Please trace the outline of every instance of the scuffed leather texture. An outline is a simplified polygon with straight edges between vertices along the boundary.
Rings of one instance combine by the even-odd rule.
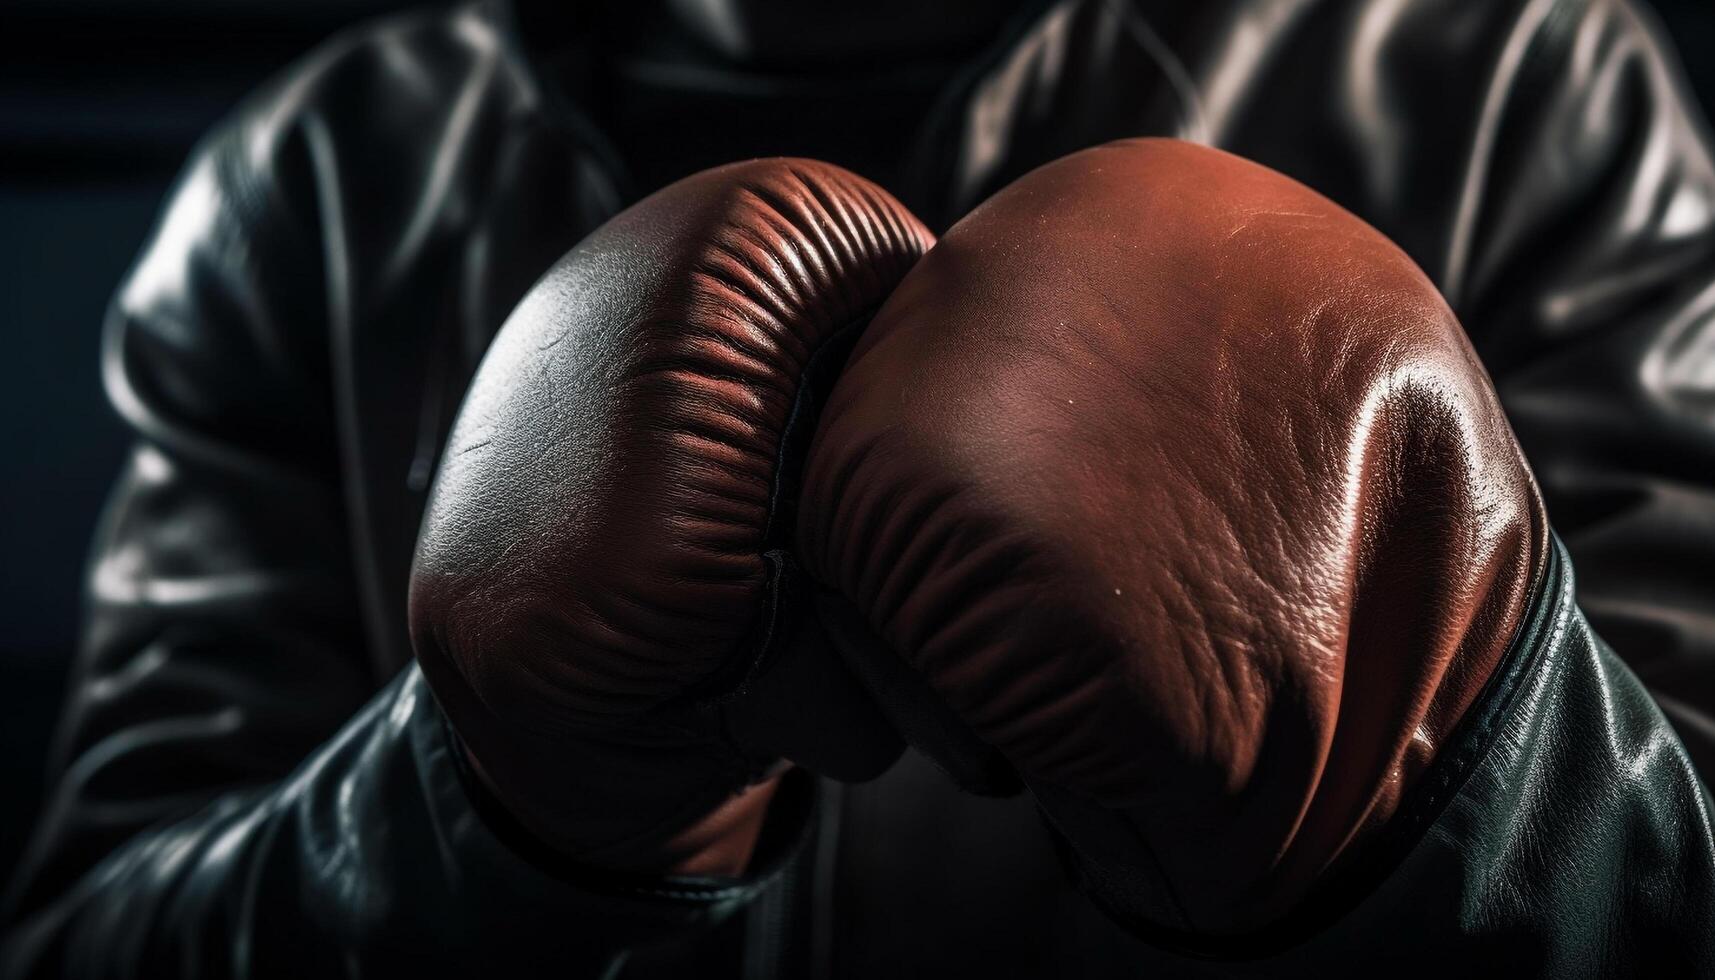
[[[721,167],[681,180],[622,212],[580,243],[530,290],[498,334],[468,391],[435,481],[416,552],[409,609],[416,656],[481,774],[522,821],[565,851],[599,863],[738,873],[767,802],[775,760],[833,732],[845,738],[866,702],[854,682],[813,716],[807,731],[778,733],[775,745],[737,745],[732,714],[748,711],[743,698],[713,707],[693,703],[726,697],[778,657],[817,657],[814,631],[790,631],[791,595],[782,595],[796,479],[791,431],[814,424],[808,376],[828,345],[857,332],[932,240],[928,232],[884,191],[850,173],[814,160],[770,159]],[[832,654],[819,658],[814,674],[839,671]],[[894,760],[889,752],[858,776],[874,776]],[[779,690],[780,697],[804,699],[806,690]]]
[[[399,948],[365,923],[408,920],[418,941],[457,932],[480,903],[460,890],[395,889],[379,865],[340,879],[364,911],[336,933],[319,926],[316,890],[260,892],[235,859],[266,838],[272,863],[308,875],[323,859],[313,842],[380,838],[414,817],[418,784],[458,794],[447,766],[421,769],[410,752],[357,758],[340,785],[386,804],[345,815],[330,806],[272,838],[269,800],[349,720],[382,750],[402,732],[360,708],[409,664],[406,581],[427,490],[464,387],[505,316],[554,260],[644,191],[633,178],[686,159],[685,128],[668,123],[623,157],[590,120],[602,98],[599,37],[521,33],[507,2],[480,2],[400,15],[342,33],[255,95],[199,147],[112,309],[103,368],[115,406],[138,437],[94,546],[87,624],[54,757],[47,809],[8,894],[8,972],[17,975],[291,976],[340,972],[318,964],[380,962]],[[1060,0],[1031,6],[934,100],[913,94],[919,128],[830,127],[898,168],[861,167],[939,230],[1028,170],[1086,146],[1135,135],[1182,136],[1230,149],[1311,185],[1398,242],[1448,299],[1490,372],[1580,572],[1579,596],[1596,627],[1646,683],[1702,766],[1711,765],[1715,600],[1715,429],[1707,410],[1715,276],[1715,191],[1707,135],[1664,38],[1627,0],[1303,0],[1287,3]],[[914,758],[879,781],[845,791],[826,863],[794,865],[796,905],[769,889],[725,926],[630,947],[623,976],[1019,975],[1138,976],[1153,958],[1063,885],[1022,802],[961,798]],[[1428,962],[1414,875],[1439,867],[1473,881],[1461,912],[1470,949],[1532,957],[1576,957],[1622,907],[1628,876],[1608,874],[1623,834],[1682,848],[1680,813],[1647,802],[1684,797],[1686,773],[1657,763],[1675,742],[1615,659],[1578,681],[1581,703],[1613,706],[1571,715],[1521,712],[1519,774],[1584,763],[1628,776],[1631,803],[1596,810],[1582,795],[1589,771],[1569,770],[1564,793],[1462,798],[1471,819],[1391,886],[1400,897],[1337,963]],[[1565,907],[1590,909],[1591,921],[1533,920],[1518,877],[1479,877],[1493,862],[1473,837],[1508,821],[1524,833],[1486,839],[1502,856],[1553,864]],[[706,94],[710,84],[750,95],[744,111],[815,103],[817,79],[699,66],[671,77]],[[551,925],[568,944],[610,950],[627,942],[635,909],[596,903]],[[167,832],[197,854],[105,888],[98,868],[134,861]],[[469,860],[501,879],[518,870],[451,837],[407,857],[415,865]],[[265,962],[225,943],[264,925],[293,933]],[[851,163],[857,154],[782,138],[765,150]],[[1572,843],[1536,833],[1560,818],[1590,831]],[[505,955],[504,941],[466,932],[468,955]],[[1700,909],[1696,878],[1661,899]],[[1602,744],[1608,759],[1555,752]]]
[[[1710,794],[1649,694],[1589,624],[1574,602],[1575,576],[1563,547],[1557,541],[1558,559],[1530,618],[1531,624],[1473,713],[1482,715],[1483,728],[1463,736],[1450,766],[1440,766],[1408,806],[1417,821],[1392,842],[1401,860],[1381,878],[1352,882],[1296,930],[1246,943],[1201,944],[1191,955],[1160,955],[1157,967],[1172,976],[1267,977],[1322,974],[1334,964],[1368,973],[1619,977],[1706,976],[1715,966],[1715,851]]]
[[[831,395],[807,465],[799,538],[806,569],[861,608],[884,646],[869,655],[903,657],[974,731],[1015,765],[1083,861],[1155,881],[1136,914],[1189,931],[1240,932],[1285,913],[1322,874],[1384,825],[1486,681],[1518,625],[1546,550],[1546,526],[1531,477],[1479,363],[1434,287],[1394,245],[1313,191],[1240,158],[1180,141],[1139,139],[1080,152],[1026,175],[957,224],[905,279],[865,333]]]

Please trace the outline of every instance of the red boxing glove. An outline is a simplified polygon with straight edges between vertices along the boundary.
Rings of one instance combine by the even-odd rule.
[[[1081,152],[1028,174],[960,222],[901,284],[860,342],[828,401],[807,467],[798,541],[808,569],[856,608],[825,602],[850,660],[898,694],[900,663],[939,701],[942,718],[909,717],[901,726],[928,753],[982,780],[980,747],[995,749],[1033,791],[1087,889],[1120,920],[1146,930],[1203,935],[1244,933],[1279,919],[1383,828],[1489,679],[1525,613],[1550,545],[1541,501],[1485,373],[1435,287],[1395,245],[1338,206],[1283,176],[1225,153],[1175,141],[1137,140]]]
[[[885,191],[836,167],[805,160],[764,160],[718,168],[680,181],[618,215],[575,248],[534,287],[502,329],[472,384],[442,461],[418,543],[410,600],[412,635],[421,667],[484,783],[523,827],[567,857],[626,871],[737,873],[749,857],[784,757],[853,778],[875,774],[896,755],[898,744],[815,634],[791,618],[789,552],[798,457],[814,423],[817,372],[834,364],[932,237]]]

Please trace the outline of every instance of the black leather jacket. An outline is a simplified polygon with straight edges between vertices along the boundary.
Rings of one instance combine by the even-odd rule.
[[[671,168],[672,132],[650,144],[604,135],[603,110],[617,86],[575,36],[544,54],[505,2],[408,15],[342,35],[258,94],[200,146],[112,310],[103,369],[112,400],[138,437],[95,545],[86,635],[60,737],[54,791],[12,896],[4,971],[17,975],[309,975],[496,970],[587,976],[1137,975],[1141,964],[1260,974],[1395,961],[1406,973],[1460,961],[1555,976],[1623,972],[1658,958],[1704,975],[1715,970],[1715,848],[1708,797],[1686,757],[1715,766],[1715,172],[1707,137],[1653,28],[1624,0],[1284,0],[1197,4],[1067,0],[1034,7],[992,46],[940,80],[914,131],[868,139],[862,161],[816,146],[756,146],[856,162],[941,226],[1034,164],[1112,137],[1167,133],[1214,143],[1282,170],[1329,195],[1397,240],[1441,286],[1486,360],[1580,575],[1578,602],[1631,668],[1621,665],[1571,603],[1569,566],[1541,591],[1539,616],[1382,856],[1315,907],[1297,932],[1232,944],[1228,960],[1188,960],[1121,932],[1074,892],[1026,801],[960,797],[914,756],[872,785],[839,788],[799,774],[775,807],[754,875],[741,881],[612,881],[556,864],[468,793],[404,637],[405,580],[427,485],[464,383],[510,307],[553,259],[642,190],[635,175]],[[733,77],[760,103],[815,105],[821,96]],[[721,78],[643,72],[669,94]]]

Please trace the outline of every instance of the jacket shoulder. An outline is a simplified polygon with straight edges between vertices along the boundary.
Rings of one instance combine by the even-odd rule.
[[[534,87],[502,14],[491,4],[477,3],[394,14],[342,30],[285,68],[247,97],[203,140],[198,154],[220,157],[227,174],[241,184],[259,175],[290,194],[295,180],[325,181],[336,175],[361,185],[365,175],[385,175],[389,198],[397,198],[412,179],[422,177],[440,144],[473,134],[496,121],[515,118],[538,104]],[[361,186],[347,186],[347,198],[363,191]]]
[[[200,141],[187,162],[138,261],[118,290],[108,330],[104,375],[121,414],[136,421],[169,416],[204,427],[235,417],[233,400],[266,402],[250,414],[276,420],[280,405],[295,404],[305,378],[322,376],[331,303],[347,303],[367,271],[387,261],[410,234],[416,212],[446,210],[430,193],[469,180],[470,162],[495,152],[479,127],[512,118],[526,103],[522,73],[497,17],[481,5],[394,15],[340,32],[254,91]],[[448,174],[444,164],[456,155],[465,165]],[[242,393],[222,379],[246,377]]]

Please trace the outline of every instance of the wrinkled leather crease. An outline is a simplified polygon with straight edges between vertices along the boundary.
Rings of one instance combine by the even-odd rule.
[[[1492,676],[1433,762],[1407,793],[1404,801],[1379,835],[1329,875],[1288,915],[1251,934],[1210,936],[1147,922],[1138,914],[1138,902],[1125,893],[1123,882],[1114,882],[1086,860],[1045,813],[1043,822],[1056,837],[1057,849],[1083,893],[1153,946],[1209,960],[1258,960],[1278,956],[1301,944],[1311,944],[1355,909],[1401,867],[1492,750],[1515,714],[1519,698],[1545,670],[1541,661],[1551,653],[1557,638],[1550,632],[1564,632],[1571,610],[1564,547],[1555,537],[1540,578],[1532,585],[1529,605]]]
[[[1715,961],[1715,936],[1706,928],[1715,882],[1715,850],[1709,794],[1646,691],[1591,629],[1573,600],[1575,575],[1562,551],[1559,580],[1538,597],[1530,637],[1521,636],[1507,678],[1486,692],[1487,710],[1447,753],[1448,763],[1415,801],[1410,823],[1395,828],[1373,867],[1353,868],[1298,925],[1313,932],[1262,934],[1230,953],[1185,936],[1198,957],[1173,960],[1182,975],[1271,976],[1316,972],[1331,963],[1370,963],[1409,975],[1444,974],[1446,969],[1540,976],[1693,976]],[[1603,883],[1629,879],[1624,909],[1616,909]],[[1245,962],[1207,960],[1210,955],[1249,957]],[[1398,945],[1401,934],[1413,936],[1410,950]]]
[[[1550,545],[1530,473],[1463,331],[1419,270],[1393,245],[1311,190],[1237,157],[1182,141],[1138,138],[1077,152],[1020,178],[950,229],[891,294],[832,392],[807,470],[799,543],[807,568],[862,609],[879,642],[878,660],[904,659],[973,732],[1013,764],[1068,839],[1136,900],[1128,918],[1205,933],[1243,934],[1286,912],[1320,876],[1384,825],[1492,673],[1524,612]],[[943,747],[912,739],[932,759]]]
[[[822,351],[869,314],[929,244],[928,232],[883,191],[848,171],[815,161],[776,157],[721,166],[677,181],[617,215],[585,238],[532,287],[497,335],[467,393],[430,493],[411,575],[409,614],[416,657],[482,779],[525,825],[573,858],[627,870],[739,871],[782,760],[833,759],[838,747],[817,751],[866,709],[838,685],[838,674],[804,667],[819,647],[772,637],[791,608],[780,600],[797,473],[784,466],[814,414],[804,376],[822,369]],[[753,689],[773,679],[753,669],[770,646],[793,647],[791,668],[821,675],[826,716],[802,726]]]
[[[689,703],[715,705],[742,695],[752,680],[766,672],[780,654],[793,628],[783,618],[803,615],[811,585],[805,581],[793,553],[791,535],[795,525],[797,490],[805,453],[819,417],[821,404],[851,349],[874,314],[874,307],[854,316],[848,325],[837,327],[810,351],[780,438],[773,471],[775,475],[761,546],[768,570],[764,607],[749,638],[741,642],[733,659],[682,695]]]

